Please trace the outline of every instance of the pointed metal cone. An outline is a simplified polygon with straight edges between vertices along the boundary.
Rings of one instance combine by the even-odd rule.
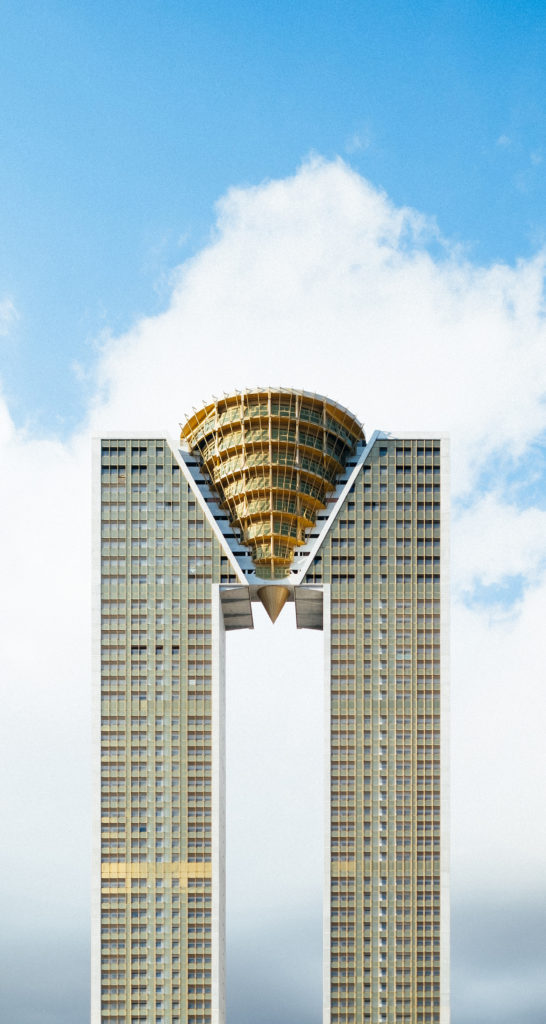
[[[290,589],[283,586],[271,585],[273,586],[265,586],[258,589],[257,594],[267,613],[272,622],[275,623],[287,599],[290,595]]]

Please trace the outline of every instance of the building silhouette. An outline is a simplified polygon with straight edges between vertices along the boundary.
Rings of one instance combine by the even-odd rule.
[[[328,734],[325,839],[323,1024],[449,1024],[449,903],[447,747],[447,441],[439,437],[375,435],[367,442],[356,417],[330,399],[298,390],[252,389],[215,400],[186,420],[178,443],[159,437],[107,437],[95,442],[94,573],[95,809],[92,928],[92,1024],[224,1024],[224,873],[224,675],[226,630],[253,628],[252,604],[261,600],[274,622],[286,602],[294,602],[297,627],[325,631],[325,682]]]

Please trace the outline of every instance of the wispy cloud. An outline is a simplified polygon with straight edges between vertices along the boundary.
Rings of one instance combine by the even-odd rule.
[[[10,332],[14,324],[19,318],[19,314],[16,308],[15,304],[11,298],[6,297],[0,301],[0,336],[7,336]]]
[[[351,134],[347,139],[345,145],[345,152],[349,155],[351,155],[368,150],[372,144],[372,134],[369,125],[362,125]]]

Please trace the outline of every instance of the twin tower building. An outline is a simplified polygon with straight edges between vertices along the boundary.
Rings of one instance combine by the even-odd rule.
[[[253,629],[253,604],[261,602],[274,622],[287,601],[294,604],[297,629],[323,630],[325,641],[324,680],[328,734],[325,839],[323,1024],[449,1024],[449,942],[447,782],[447,442],[440,437],[373,435],[368,442],[357,418],[333,400],[303,391],[264,388],[241,392],[216,400],[189,418],[177,443],[160,436],[104,438],[95,445],[95,645],[96,812],[92,928],[92,1024],[224,1024],[225,870],[224,674],[226,630]]]

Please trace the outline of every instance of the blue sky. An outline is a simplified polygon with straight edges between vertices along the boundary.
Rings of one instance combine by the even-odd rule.
[[[546,837],[541,807],[546,773],[544,674],[546,659],[546,314],[546,6],[537,3],[247,2],[4,2],[0,6],[0,476],[7,499],[0,503],[0,699],[9,712],[0,717],[0,816],[10,824],[0,878],[8,947],[0,943],[2,1019],[20,1024],[83,1024],[88,1014],[89,857],[91,768],[89,658],[90,434],[156,430],[175,436],[179,419],[212,394],[262,383],[298,387],[332,396],[373,430],[450,432],[452,445],[452,831],[454,1024],[542,1024],[546,1018],[543,955]],[[316,1024],[320,1016],[320,860],[322,789],[317,767],[313,800],[287,807],[285,792],[300,758],[313,767],[322,756],[309,720],[322,671],[320,650],[304,647],[287,616],[272,629],[264,622],[240,649],[234,640],[230,653],[228,868],[228,983],[232,1016],[241,1024],[280,1024],[286,1017],[285,997],[298,1024]],[[247,768],[257,760],[285,766],[264,813],[258,773]],[[290,720],[303,722],[292,749],[274,696],[280,676],[293,698]],[[278,877],[287,838],[313,851],[289,876]],[[255,753],[256,718],[280,716]],[[285,927],[294,950],[270,972]],[[255,663],[265,663],[261,702],[256,702]],[[305,663],[306,687],[292,684]]]
[[[312,151],[328,158],[340,154],[399,205],[408,205],[436,218],[440,231],[483,263],[499,260],[511,263],[542,246],[546,234],[545,121],[546,85],[546,9],[540,3],[396,2],[215,2],[32,2],[5,0],[0,10],[2,123],[0,295],[10,296],[20,316],[1,351],[0,370],[15,421],[40,431],[65,433],[79,419],[101,332],[120,332],[144,313],[156,313],[168,303],[170,269],[204,245],[214,224],[213,203],[232,185],[250,185],[292,173]]]

